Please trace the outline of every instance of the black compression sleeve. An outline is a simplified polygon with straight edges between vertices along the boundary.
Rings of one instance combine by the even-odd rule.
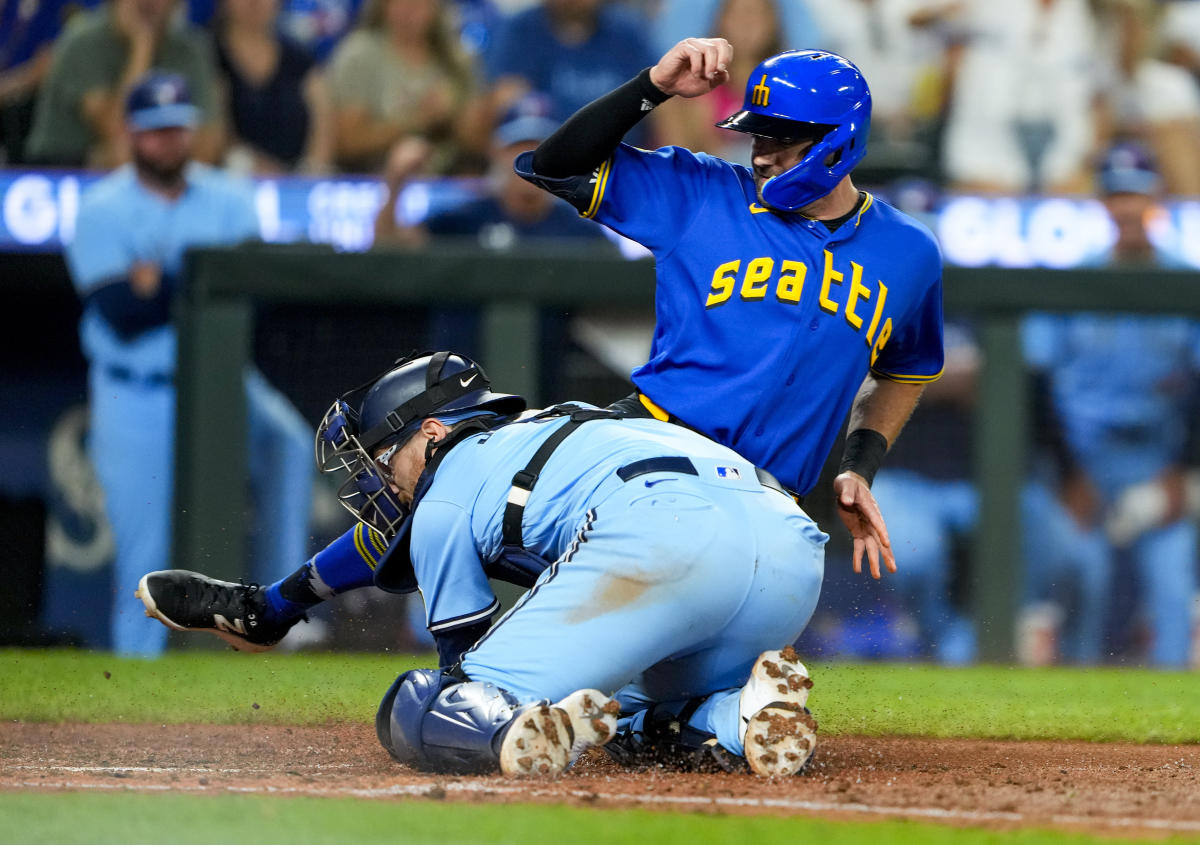
[[[630,81],[585,106],[573,115],[534,151],[533,169],[536,174],[551,178],[563,178],[588,173],[604,162],[614,151],[626,133],[656,106],[670,98],[651,82],[648,67]]]

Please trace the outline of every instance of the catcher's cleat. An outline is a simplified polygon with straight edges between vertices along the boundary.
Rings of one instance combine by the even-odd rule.
[[[742,726],[745,759],[754,773],[767,777],[787,776],[798,773],[810,759],[816,744],[817,723],[805,706],[812,683],[805,667],[792,647],[788,646],[782,650],[765,652],[759,656],[741,693],[739,708]]]
[[[554,705],[542,703],[527,708],[517,715],[507,730],[500,748],[500,765],[503,773],[510,776],[554,776],[560,774],[576,761],[588,747],[604,745],[615,733],[619,704],[596,690],[586,689],[574,692]]]
[[[295,622],[281,623],[268,619],[266,599],[259,585],[234,583],[216,580],[198,573],[182,570],[161,570],[143,576],[135,593],[145,606],[146,615],[157,619],[170,628],[179,631],[206,631],[228,641],[236,650],[258,652],[270,649],[282,639]]]

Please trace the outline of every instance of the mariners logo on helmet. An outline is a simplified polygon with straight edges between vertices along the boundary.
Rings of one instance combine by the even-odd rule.
[[[779,211],[797,211],[828,194],[866,155],[872,99],[866,82],[858,68],[846,58],[825,51],[799,50],[785,52],[765,60],[752,73],[746,87],[743,108],[717,125],[724,128],[792,143],[814,141],[812,146],[797,165],[767,181],[761,188],[762,202]]]
[[[392,489],[389,469],[377,459],[377,454],[392,447],[402,447],[428,417],[454,415],[479,410],[504,415],[520,413],[527,405],[521,396],[493,393],[484,370],[467,357],[449,352],[419,354],[401,360],[384,374],[338,398],[325,414],[316,434],[316,458],[319,470],[325,473],[347,472],[348,477],[338,489],[338,501],[357,518],[389,539],[394,536],[409,510]]]

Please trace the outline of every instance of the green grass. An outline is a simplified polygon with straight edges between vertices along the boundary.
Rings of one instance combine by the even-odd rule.
[[[1200,673],[1175,673],[1129,669],[1027,669],[1000,667],[947,669],[926,665],[810,664],[816,686],[810,701],[825,734],[913,735],[1032,739],[1071,739],[1167,743],[1200,742]],[[225,652],[173,653],[156,660],[122,659],[105,654],[70,651],[0,650],[0,718],[8,720],[170,723],[228,723],[317,724],[332,721],[370,722],[383,692],[400,671],[432,662],[432,656],[319,654],[248,655]]]
[[[1056,845],[1098,841],[1082,835],[1030,830],[1009,832],[957,829],[912,822],[837,823],[817,819],[656,813],[636,810],[599,810],[540,805],[471,805],[277,797],[265,800],[251,796],[199,796],[127,794],[0,794],[0,830],[19,831],[23,843],[116,843],[165,842],[175,845],[252,842],[258,845],[326,843],[404,843],[408,845],[531,845],[585,842],[589,845],[728,845],[817,842],[826,845],[867,842],[894,845],[979,845],[1003,842]]]

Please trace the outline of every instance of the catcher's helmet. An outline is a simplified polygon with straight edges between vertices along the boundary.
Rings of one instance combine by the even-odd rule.
[[[326,473],[345,471],[350,475],[338,490],[338,500],[358,519],[390,540],[409,512],[391,489],[385,457],[375,458],[380,449],[403,446],[426,418],[477,410],[506,415],[522,412],[527,404],[522,396],[493,393],[483,368],[465,356],[449,352],[435,352],[402,359],[384,374],[338,398],[324,416],[316,435],[317,468]],[[362,402],[354,407],[359,394]]]
[[[768,180],[761,188],[762,201],[770,207],[784,211],[795,211],[828,194],[866,154],[872,99],[864,76],[852,62],[833,53],[816,50],[794,50],[775,55],[756,66],[747,84],[743,108],[716,126],[788,142],[816,140],[801,161],[790,169]]]

